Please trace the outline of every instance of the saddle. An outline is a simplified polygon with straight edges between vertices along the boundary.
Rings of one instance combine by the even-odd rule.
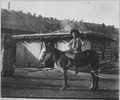
[[[77,56],[81,57],[83,56],[82,52],[80,52],[76,54],[75,53],[66,51],[65,54],[65,56],[69,57],[67,58],[75,59],[75,55],[79,55]]]

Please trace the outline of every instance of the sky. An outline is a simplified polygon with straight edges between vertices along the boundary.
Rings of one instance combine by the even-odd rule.
[[[8,2],[10,2],[10,10],[21,11],[21,10],[25,13],[26,13],[30,12],[31,14],[42,15],[44,17],[50,17],[57,18],[59,20],[69,19],[73,20],[73,19],[78,21],[83,20],[85,22],[95,23],[100,24],[104,23],[106,25],[113,25],[117,28],[119,28],[119,0],[83,0],[85,1],[81,0],[1,0],[1,8],[8,9]]]

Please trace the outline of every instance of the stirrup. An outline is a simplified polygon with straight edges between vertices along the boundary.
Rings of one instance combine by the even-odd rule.
[[[74,75],[76,75],[80,72],[77,71],[77,73],[76,71]]]

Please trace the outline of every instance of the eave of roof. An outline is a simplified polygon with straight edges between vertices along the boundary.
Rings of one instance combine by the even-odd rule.
[[[51,39],[51,40],[59,38],[68,38],[72,37],[69,31],[65,31],[57,32],[57,31],[52,33],[38,34],[39,33],[33,34],[27,34],[19,35],[15,35],[11,36],[14,38],[12,39],[19,40],[25,40],[28,39],[26,40],[37,39],[43,39],[41,40],[47,39]],[[102,33],[87,31],[86,32],[82,32],[83,38],[85,36],[89,37],[88,36],[98,37],[105,38],[111,40],[115,40],[111,37],[109,37],[105,35]]]

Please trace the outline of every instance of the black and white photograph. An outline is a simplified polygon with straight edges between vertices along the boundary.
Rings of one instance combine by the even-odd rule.
[[[112,99],[119,100],[119,16],[119,0],[1,0],[1,47],[0,59],[1,65],[1,95],[1,100],[16,99],[75,99],[90,100],[107,100]]]

